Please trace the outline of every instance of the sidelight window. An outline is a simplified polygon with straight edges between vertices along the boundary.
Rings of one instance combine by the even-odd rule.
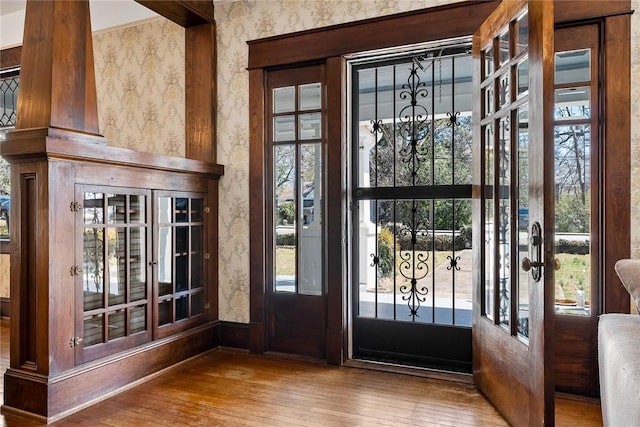
[[[270,121],[271,160],[273,191],[273,251],[273,291],[309,295],[322,295],[323,204],[323,116],[322,83],[315,81],[272,88]]]

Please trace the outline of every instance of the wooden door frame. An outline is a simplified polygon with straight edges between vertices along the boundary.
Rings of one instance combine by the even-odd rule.
[[[265,194],[265,79],[268,68],[299,65],[310,62],[324,61],[326,65],[328,142],[327,149],[327,165],[344,165],[349,158],[343,147],[346,140],[345,69],[343,55],[356,52],[472,35],[500,0],[463,2],[272,37],[248,42],[249,110],[250,260],[250,302],[249,351],[262,354],[265,350],[265,298],[266,270],[264,262],[267,249],[265,239],[266,224],[264,212],[267,205]],[[570,0],[556,2],[555,24],[578,24],[593,20],[603,22],[603,38],[606,45],[602,111],[608,112],[603,121],[604,140],[617,144],[603,160],[605,176],[603,191],[606,197],[602,222],[604,245],[612,250],[603,251],[602,299],[604,312],[629,312],[629,298],[612,268],[616,260],[630,255],[630,98],[630,0],[616,0],[602,2]],[[348,346],[347,328],[348,324],[347,307],[348,268],[345,262],[346,221],[347,211],[345,170],[326,172],[327,239],[326,243],[327,299],[327,363],[340,365],[345,359]],[[456,22],[444,27],[441,22]],[[617,76],[607,80],[606,75]]]

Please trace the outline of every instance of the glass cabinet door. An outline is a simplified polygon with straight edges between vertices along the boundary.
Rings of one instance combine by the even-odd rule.
[[[205,254],[204,247],[204,234],[205,200],[203,195],[178,193],[157,193],[155,200],[155,208],[157,217],[155,253],[157,257],[157,272],[156,315],[155,319],[158,336],[164,336],[176,330],[191,326],[195,323],[204,321],[205,300],[204,295],[205,284],[204,263]]]
[[[149,341],[151,337],[150,318],[150,277],[148,269],[150,226],[149,203],[151,197],[143,190],[133,190],[80,186],[78,197],[82,202],[76,210],[81,238],[79,261],[72,271],[81,284],[81,308],[77,328],[77,362],[81,363],[101,357],[116,351],[134,346]]]

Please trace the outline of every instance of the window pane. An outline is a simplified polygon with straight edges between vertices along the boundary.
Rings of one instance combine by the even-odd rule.
[[[158,325],[161,326],[167,324],[172,323],[173,319],[172,318],[172,304],[173,300],[169,299],[161,302],[158,305]]]
[[[555,162],[555,252],[560,268],[555,272],[556,288],[556,312],[560,314],[583,315],[590,315],[591,283],[590,229],[591,225],[591,137],[589,125],[555,126],[555,148],[554,152]]]
[[[103,314],[99,314],[97,315],[91,316],[84,318],[83,323],[83,339],[82,343],[84,347],[87,347],[104,342],[103,325]]]
[[[295,141],[295,115],[288,115],[286,116],[279,116],[273,118],[274,124],[273,126],[274,130],[273,140],[277,142],[278,141]]]
[[[186,319],[188,316],[188,296],[186,295],[181,297],[180,297],[175,300],[176,308],[175,320],[177,321],[179,320]]]
[[[127,260],[126,251],[127,241],[125,228],[107,228],[108,242],[107,252],[108,256],[109,286],[108,296],[109,306],[126,303],[126,280]]]
[[[135,227],[129,229],[130,235],[129,243],[130,259],[129,269],[130,279],[130,301],[136,301],[146,299],[146,283],[147,279],[146,274],[146,232],[144,228],[139,228]]]
[[[528,48],[529,25],[528,20],[528,13],[525,13],[517,20],[516,25],[517,31],[516,29],[517,38],[515,41],[515,45],[516,51],[514,54],[514,56]]]
[[[122,337],[126,335],[125,322],[125,309],[121,309],[113,312],[109,313],[108,318],[108,339],[110,340]]]
[[[296,237],[297,233],[296,226],[298,215],[296,200],[296,151],[294,145],[280,145],[274,147],[274,232],[275,247],[274,260],[274,270],[275,274],[274,289],[278,291],[295,292],[296,264]]]
[[[191,316],[195,316],[203,313],[203,293],[201,292],[197,292],[191,295]]]
[[[296,87],[292,86],[287,87],[277,88],[273,90],[273,112],[276,114],[280,113],[291,112],[295,110],[295,88]]]
[[[313,83],[299,86],[299,110],[304,110],[321,109],[321,83]]]
[[[499,126],[499,164],[498,218],[498,224],[499,258],[498,263],[499,267],[499,295],[500,323],[506,325],[510,324],[510,309],[511,297],[510,293],[511,275],[511,235],[512,231],[511,214],[511,185],[510,174],[511,168],[510,131],[511,133],[509,115],[500,119]]]
[[[158,295],[160,296],[169,294],[173,292],[173,244],[172,227],[159,227],[158,234]]]
[[[179,197],[174,199],[175,207],[175,222],[189,222],[189,198]]]
[[[103,296],[104,286],[103,288],[104,278],[104,250],[103,246],[104,238],[104,230],[100,228],[90,228],[84,230],[83,243],[84,247],[83,254],[83,265],[82,269],[83,273],[84,309],[86,311],[98,308],[104,307]]]
[[[175,247],[175,286],[176,292],[182,291],[188,289],[188,257],[189,253],[188,249],[189,245],[189,227],[175,227],[175,236],[176,240]]]
[[[590,109],[590,87],[580,87],[576,88],[559,89],[555,90],[555,100],[554,117],[556,121],[571,120],[587,120],[591,118]]]
[[[322,294],[322,212],[321,208],[322,204],[321,171],[322,148],[321,144],[300,145],[300,179],[299,186],[302,196],[302,206],[298,205],[302,213],[302,225],[298,239],[298,277],[299,281],[298,292],[302,294],[317,295]]]
[[[122,194],[107,194],[107,217],[108,223],[124,223],[126,218],[126,196]]]
[[[527,92],[529,87],[528,62],[528,58],[518,64],[517,69],[517,97]]]
[[[163,224],[172,223],[172,199],[169,197],[160,197],[157,199],[158,205],[158,219],[159,223]]]
[[[321,139],[322,133],[321,113],[310,113],[308,114],[301,114],[298,116],[299,120],[298,131],[299,132],[298,139],[303,140]]]
[[[131,308],[130,313],[130,325],[129,327],[130,331],[130,335],[147,329],[146,322],[146,305],[142,305]]]
[[[103,193],[85,193],[83,201],[83,216],[85,224],[100,224],[104,222],[103,209]]]
[[[518,140],[517,177],[518,181],[517,204],[518,209],[517,220],[517,227],[513,227],[518,231],[518,246],[514,249],[518,251],[518,265],[521,265],[522,259],[529,256],[529,178],[529,145],[528,122],[528,107],[519,108],[518,115]],[[524,338],[529,338],[529,273],[519,267],[517,276],[518,284],[518,320],[517,331],[518,335]]]
[[[498,40],[499,56],[500,66],[501,66],[508,62],[510,58],[509,45],[509,30],[508,28],[499,36]]]
[[[134,223],[146,223],[146,199],[144,196],[134,195],[129,195],[129,222]]]
[[[555,53],[555,84],[563,84],[581,82],[590,82],[591,78],[591,70],[590,49],[579,50]]]

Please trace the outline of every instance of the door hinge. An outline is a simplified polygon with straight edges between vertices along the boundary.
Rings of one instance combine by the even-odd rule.
[[[205,207],[204,209],[204,213],[207,214],[211,213],[210,212],[210,207]]]
[[[82,268],[78,266],[73,266],[70,268],[70,272],[71,276],[76,276],[81,274],[82,272]]]
[[[83,340],[83,338],[77,337],[73,337],[75,338],[71,338],[69,344],[71,348],[78,347]]]
[[[207,310],[208,311],[210,307],[210,304],[209,303],[205,303],[204,306],[204,310]]]
[[[210,254],[208,253],[204,253],[204,258],[205,260],[209,260],[210,258]]]
[[[79,212],[82,208],[82,204],[74,201],[70,203],[70,208],[71,212]]]

